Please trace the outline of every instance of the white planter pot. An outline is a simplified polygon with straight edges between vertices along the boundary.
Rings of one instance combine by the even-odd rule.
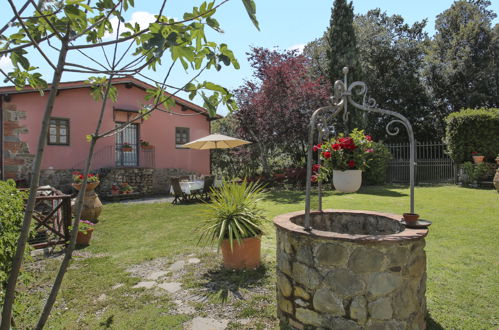
[[[333,170],[333,184],[336,190],[340,192],[351,193],[358,191],[361,186],[362,180],[362,170],[347,170],[343,171],[337,170]]]

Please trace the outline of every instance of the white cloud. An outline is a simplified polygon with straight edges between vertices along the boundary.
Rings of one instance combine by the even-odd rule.
[[[1,69],[6,72],[10,72],[13,68],[12,62],[11,62],[10,58],[6,56],[2,56],[1,58],[0,56],[0,69]]]
[[[289,47],[288,46],[288,50],[298,50],[298,53],[303,53],[304,48],[306,44],[297,44],[293,45]]]
[[[131,18],[127,23],[131,23],[132,25],[139,24],[140,28],[144,29],[148,27],[150,23],[153,23],[156,19],[154,14],[144,11],[139,11],[132,13]],[[106,33],[103,38],[104,39],[114,38],[116,34],[116,31],[118,27],[118,18],[114,17],[110,19],[110,21],[113,28],[113,33]],[[128,29],[124,27],[124,22],[120,26],[120,34],[124,32],[129,31]],[[176,20],[175,18],[172,19]]]

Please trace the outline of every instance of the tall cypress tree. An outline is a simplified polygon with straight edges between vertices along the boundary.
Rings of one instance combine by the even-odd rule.
[[[361,79],[361,71],[359,61],[359,56],[353,22],[354,15],[352,2],[347,3],[347,0],[335,0],[332,9],[330,22],[330,26],[327,33],[327,39],[328,45],[327,49],[328,69],[329,78],[333,87],[336,80],[343,80],[343,67],[347,66],[349,69],[348,79],[350,83]],[[345,126],[340,119],[337,124],[339,130],[351,130],[356,127],[365,128],[365,123],[364,116],[361,110],[357,110],[351,109],[348,122]]]

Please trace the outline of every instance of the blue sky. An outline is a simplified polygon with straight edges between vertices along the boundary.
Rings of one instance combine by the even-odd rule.
[[[251,46],[272,47],[287,49],[301,46],[321,36],[328,27],[332,5],[333,1],[311,0],[307,1],[287,0],[255,0],[257,7],[257,15],[260,25],[260,31],[257,31],[251,23],[240,0],[232,0],[220,7],[215,16],[219,21],[225,33],[221,34],[211,31],[208,36],[219,42],[225,42],[233,50],[241,65],[241,69],[225,68],[219,72],[214,71],[203,74],[199,79],[213,81],[231,89],[236,88],[242,84],[245,79],[250,79],[252,71],[245,57]],[[427,30],[430,36],[434,34],[434,22],[437,15],[451,6],[453,0],[353,0],[355,14],[365,14],[369,9],[380,8],[390,14],[401,14],[408,23],[428,19]],[[129,11],[126,18],[137,21],[146,21],[151,18],[153,13],[157,12],[160,1],[144,0],[135,1],[136,7]],[[185,11],[202,2],[200,1],[168,0],[165,12],[168,17],[181,18]],[[182,85],[192,76],[192,72],[185,72],[179,65],[169,81],[171,85]],[[37,56],[30,56],[33,65],[39,66],[46,79],[50,81],[49,71],[46,64]],[[7,9],[0,11],[0,22],[4,23],[10,13],[7,0],[0,0],[0,8]],[[164,67],[155,72],[146,72],[154,79],[161,80],[169,62],[165,56]],[[77,74],[64,74],[63,81],[84,79],[87,77]],[[493,0],[490,8],[499,13],[499,0]],[[82,57],[76,57],[75,61],[80,63],[91,62]],[[91,53],[92,57],[103,60],[102,53]],[[7,61],[3,58],[0,62],[0,67],[8,67]],[[18,6],[25,1],[16,0]],[[198,100],[194,102],[201,104]],[[497,18],[494,23],[498,22]]]

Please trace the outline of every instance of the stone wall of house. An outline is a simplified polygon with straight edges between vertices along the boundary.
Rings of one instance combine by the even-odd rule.
[[[282,326],[294,329],[314,329],[318,328],[339,329],[425,329],[426,302],[425,298],[426,282],[426,262],[424,232],[411,231],[385,235],[372,235],[370,239],[362,235],[351,235],[345,232],[341,233],[328,232],[323,238],[318,230],[312,235],[290,221],[285,225],[279,224],[275,221],[277,229],[277,286],[278,316]],[[359,216],[350,219],[354,222],[358,222]]]
[[[119,185],[126,182],[133,188],[134,193],[142,195],[165,194],[169,194],[170,190],[170,179],[173,177],[188,175],[194,173],[179,169],[163,169],[141,168],[103,168],[93,173],[98,173],[100,177],[100,184],[96,190],[99,194],[106,195],[110,194],[112,185],[115,184]],[[40,185],[50,185],[66,193],[71,193],[72,174],[76,169],[61,170],[47,169],[41,171]],[[83,170],[76,170],[81,172]]]
[[[26,118],[26,113],[18,109],[14,103],[3,101],[2,107],[3,109],[3,146],[4,178],[7,179],[23,180],[29,182],[31,169],[34,157],[30,152],[26,143],[21,140],[21,134],[28,134],[28,129],[20,124],[20,120]]]

